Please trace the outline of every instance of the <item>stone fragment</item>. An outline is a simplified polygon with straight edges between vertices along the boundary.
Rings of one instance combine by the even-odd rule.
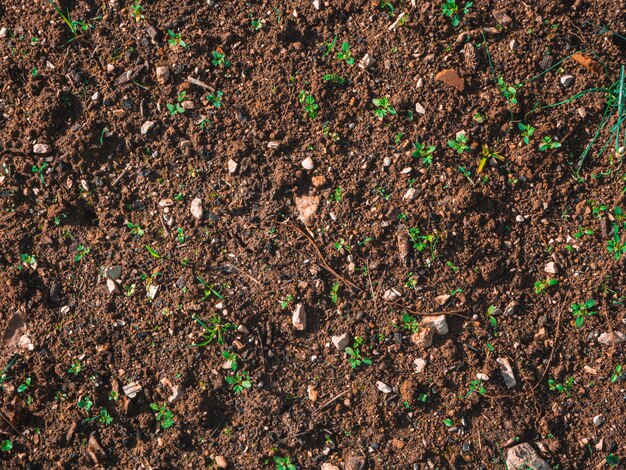
[[[200,220],[202,219],[204,214],[203,211],[202,205],[202,201],[201,199],[196,197],[192,201],[190,207],[190,211],[193,216],[197,219]]]
[[[307,195],[303,196],[296,196],[295,201],[299,214],[298,219],[302,221],[306,226],[312,226],[316,216],[317,211],[319,206],[320,200],[319,196],[315,195]]]
[[[348,346],[349,342],[349,337],[348,333],[337,336],[333,336],[332,335],[331,340],[333,344],[338,350],[342,351]]]
[[[301,331],[305,330],[306,326],[306,312],[303,303],[298,303],[295,308],[292,315],[292,323],[295,329]]]
[[[495,359],[500,369],[501,374],[508,389],[514,388],[517,384],[512,368],[508,359],[500,357],[502,358]]]
[[[456,89],[460,92],[464,91],[465,85],[464,79],[459,76],[455,69],[445,69],[436,74],[435,80],[443,83]]]
[[[508,469],[513,470],[529,469],[538,470],[551,470],[552,468],[546,461],[542,459],[528,443],[523,443],[512,447],[508,450],[506,464]]]

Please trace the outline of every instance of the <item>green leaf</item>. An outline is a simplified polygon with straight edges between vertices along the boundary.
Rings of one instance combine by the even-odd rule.
[[[444,419],[443,422],[444,425],[448,427],[454,426],[452,425],[454,424],[453,421],[451,419]]]

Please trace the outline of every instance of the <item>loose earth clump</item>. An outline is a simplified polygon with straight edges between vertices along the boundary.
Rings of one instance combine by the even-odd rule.
[[[123,0],[71,2],[67,0],[5,1],[0,4],[0,287],[1,368],[0,377],[0,456],[2,468],[217,468],[266,469],[574,468],[617,467],[626,454],[624,371],[626,360],[626,166],[626,30],[619,4],[613,1],[517,2],[302,0],[275,2]]]

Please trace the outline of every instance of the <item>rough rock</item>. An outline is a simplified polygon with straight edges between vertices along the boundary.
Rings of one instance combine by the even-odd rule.
[[[155,122],[151,121],[148,120],[143,123],[140,130],[141,134],[141,135],[145,135],[151,131],[154,127],[155,126]]]
[[[306,326],[306,312],[303,303],[298,303],[295,308],[292,315],[292,323],[295,329],[301,331],[305,330]]]
[[[593,421],[594,425],[597,426],[601,426],[605,421],[605,419],[603,415],[601,414],[594,416]]]
[[[105,272],[106,277],[111,280],[116,281],[120,279],[121,278],[122,270],[121,266],[110,266]]]
[[[558,269],[555,263],[554,262],[550,262],[546,264],[544,269],[546,273],[552,274],[556,274],[558,273]]]
[[[383,382],[379,381],[377,381],[376,384],[377,389],[383,393],[388,394],[393,392],[392,388]]]
[[[365,466],[365,458],[361,456],[354,456],[349,459],[346,463],[344,467],[344,470],[363,470]]]
[[[414,360],[415,372],[419,374],[423,372],[427,364],[425,359],[421,358],[417,358]]]
[[[619,331],[614,331],[613,333],[607,332],[600,334],[597,340],[599,344],[606,345],[610,345],[613,343],[618,344],[626,342],[626,335]]]
[[[331,340],[333,344],[338,350],[342,351],[348,346],[349,342],[349,336],[347,333],[339,336],[333,336],[332,335]]]
[[[375,63],[375,59],[368,54],[366,53],[360,61],[359,60],[358,66],[361,68],[365,69],[371,66]]]
[[[162,84],[164,84],[168,82],[170,76],[170,72],[168,67],[166,66],[160,66],[156,68],[156,77],[158,82]]]
[[[304,195],[306,196],[296,196],[295,201],[299,214],[299,219],[307,226],[312,226],[314,222],[319,205],[320,201],[319,196]]]
[[[339,467],[329,463],[325,463],[321,465],[321,470],[340,470]]]
[[[52,147],[50,145],[41,143],[35,143],[33,147],[33,153],[38,154],[47,154],[51,152],[52,151]]]
[[[227,163],[228,171],[231,174],[237,173],[236,172],[238,168],[238,163],[232,159],[229,159]]]
[[[500,357],[502,358],[495,359],[500,369],[501,374],[508,389],[514,388],[517,384],[512,368],[508,359]]]
[[[437,316],[426,316],[422,318],[421,325],[430,324],[434,327],[435,331],[440,335],[446,335],[449,331],[445,315],[439,315]]]
[[[508,469],[513,470],[529,469],[538,470],[551,470],[551,466],[537,454],[535,450],[527,443],[523,443],[513,447],[508,450],[506,464]]]
[[[570,87],[573,83],[575,79],[574,75],[568,74],[564,74],[560,79],[561,84],[566,88]]]
[[[464,79],[459,76],[455,69],[445,69],[437,73],[435,80],[446,84],[457,89],[460,93],[464,90],[465,84]]]
[[[204,214],[203,211],[202,205],[202,201],[201,199],[196,197],[192,201],[190,207],[190,211],[193,216],[197,219],[200,220],[202,219]]]
[[[309,157],[306,157],[301,163],[302,167],[307,170],[313,170],[314,168],[314,164],[313,160]]]
[[[431,346],[433,340],[435,329],[431,324],[421,325],[420,330],[419,331],[411,335],[411,341],[418,346],[422,348],[427,348]]]
[[[228,463],[226,458],[223,456],[219,455],[215,457],[215,464],[216,464],[218,468],[226,468],[228,467]]]
[[[121,288],[118,282],[112,279],[108,278],[106,281],[107,288],[110,294],[117,295],[121,295],[122,293]]]
[[[512,17],[508,16],[505,10],[493,10],[492,14],[495,20],[500,24],[504,26],[505,26],[512,22]]]
[[[392,301],[402,296],[400,290],[399,292],[396,288],[392,288],[387,290],[383,293],[383,299],[385,300]]]
[[[420,103],[416,103],[415,106],[415,111],[419,114],[425,114],[425,109]]]

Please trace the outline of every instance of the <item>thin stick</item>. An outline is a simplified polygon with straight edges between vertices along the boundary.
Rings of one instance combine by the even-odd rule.
[[[191,76],[187,76],[187,81],[191,84],[199,86],[212,92],[212,94],[215,90],[213,87]]]
[[[317,409],[316,411],[320,411],[326,407],[331,404],[339,398],[346,394],[350,392],[350,389],[348,389],[335,396],[335,397],[328,401]]]
[[[234,269],[239,272],[239,273],[244,275],[257,284],[257,285],[262,286],[262,284],[255,278],[253,276],[242,270],[236,266],[226,262],[225,266],[230,267]]]

